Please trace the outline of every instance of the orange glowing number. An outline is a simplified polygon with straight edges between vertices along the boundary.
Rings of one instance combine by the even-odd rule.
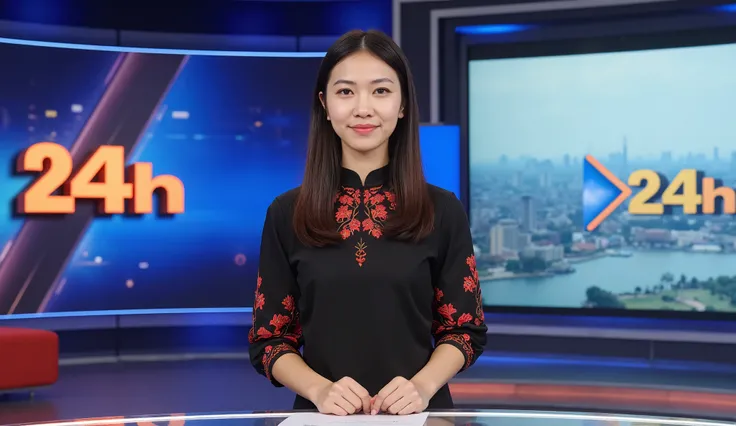
[[[69,214],[75,211],[75,199],[68,195],[51,195],[65,183],[72,171],[73,167],[71,155],[63,146],[48,142],[42,142],[33,145],[19,155],[16,166],[17,172],[42,172],[41,176],[27,189],[19,195],[17,205],[19,213],[52,213]],[[48,169],[44,172],[46,159],[50,161]]]
[[[124,146],[101,146],[94,153],[80,168],[70,181],[68,185],[68,193],[75,199],[96,199],[101,201],[100,211],[109,214],[120,214],[125,213],[125,201],[133,196],[132,184],[125,183]],[[101,181],[95,182],[95,176],[102,175]],[[70,153],[65,154],[71,159]],[[53,158],[51,167],[53,169]]]
[[[126,200],[132,200],[131,213],[138,214],[153,213],[153,196],[159,188],[161,212],[167,214],[184,213],[184,187],[179,179],[170,175],[153,176],[153,168],[151,163],[135,163],[129,167],[132,182],[126,183],[125,152],[122,146],[105,145],[98,148],[70,179],[73,169],[73,160],[68,150],[59,144],[48,142],[40,142],[26,149],[18,158],[16,169],[18,173],[35,172],[42,174],[17,198],[17,212],[23,214],[70,214],[75,212],[77,199],[91,199],[100,201],[100,212],[107,214],[121,214],[126,212]]]

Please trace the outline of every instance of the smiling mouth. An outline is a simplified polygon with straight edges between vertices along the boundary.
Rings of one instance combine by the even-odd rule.
[[[351,126],[351,129],[357,133],[362,134],[369,134],[379,126],[367,125],[358,125],[356,126]]]

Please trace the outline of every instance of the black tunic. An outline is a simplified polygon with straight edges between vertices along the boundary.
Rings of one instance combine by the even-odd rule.
[[[342,188],[336,199],[335,226],[344,240],[338,245],[320,248],[302,246],[294,234],[291,221],[298,188],[278,196],[268,208],[262,237],[258,280],[253,311],[253,326],[250,332],[250,358],[257,371],[266,376],[277,387],[283,386],[271,376],[272,365],[282,355],[288,353],[301,354],[306,363],[317,373],[333,382],[349,375],[374,395],[397,375],[410,379],[428,362],[435,345],[448,344],[458,348],[465,356],[464,370],[475,362],[485,347],[487,328],[484,321],[480,289],[468,220],[462,205],[454,193],[429,185],[435,208],[434,232],[420,243],[401,242],[382,235],[382,225],[395,209],[396,199],[387,184],[388,166],[369,173],[364,186],[356,172],[342,169]],[[430,402],[429,409],[448,409],[454,406],[446,384]],[[294,409],[313,409],[315,405],[297,395]]]

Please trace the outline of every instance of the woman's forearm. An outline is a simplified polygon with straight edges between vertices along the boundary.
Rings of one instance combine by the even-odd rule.
[[[428,362],[411,380],[429,399],[433,396],[459,372],[464,364],[465,360],[464,356],[460,350],[448,344],[440,344],[435,349]]]
[[[297,394],[314,403],[317,395],[320,390],[331,383],[329,380],[323,377],[310,368],[299,355],[292,353],[288,353],[278,358],[274,364],[271,372],[272,376],[280,383]]]

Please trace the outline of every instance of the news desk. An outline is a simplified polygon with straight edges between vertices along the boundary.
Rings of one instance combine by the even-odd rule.
[[[568,412],[493,410],[456,411],[430,412],[425,425],[432,426],[472,425],[515,426],[663,426],[735,426],[734,422],[713,421],[682,418],[668,418],[627,415]],[[55,426],[220,426],[278,425],[293,412],[238,412],[237,413],[160,415],[152,416],[95,418],[53,422],[36,423],[32,425]],[[341,423],[329,422],[335,426]]]

